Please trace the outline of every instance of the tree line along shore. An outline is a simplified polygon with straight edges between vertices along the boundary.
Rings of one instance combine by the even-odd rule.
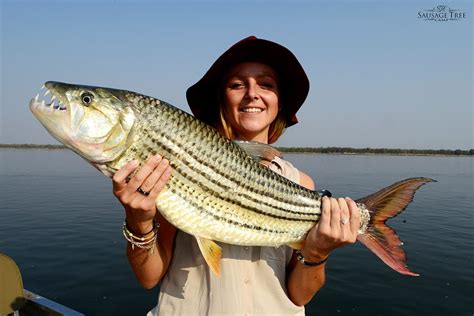
[[[474,156],[474,149],[464,150],[458,149],[454,150],[442,149],[410,149],[388,148],[362,148],[340,147],[320,147],[316,148],[302,147],[277,147],[281,152],[290,153],[306,153],[329,154],[357,154],[392,155],[424,155],[463,156]]]
[[[442,149],[409,149],[387,148],[362,148],[340,147],[275,147],[283,153],[304,153],[327,154],[356,154],[401,155],[432,155],[455,156],[474,156],[474,149],[464,150],[458,149],[454,150]],[[0,144],[0,148],[29,149],[42,149],[59,150],[66,149],[65,145],[43,144]]]

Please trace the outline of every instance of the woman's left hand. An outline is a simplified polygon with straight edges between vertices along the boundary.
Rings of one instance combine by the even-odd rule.
[[[352,199],[348,198],[333,198],[323,197],[322,202],[322,208],[320,220],[311,230],[307,236],[304,248],[301,250],[306,261],[316,262],[324,259],[335,249],[345,245],[354,243],[356,240],[360,223],[360,213],[356,204]]]

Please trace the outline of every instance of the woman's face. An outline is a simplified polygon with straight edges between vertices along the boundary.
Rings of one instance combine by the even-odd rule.
[[[224,110],[226,121],[233,129],[236,139],[257,141],[265,143],[268,143],[268,133],[270,124],[276,119],[279,109],[279,101],[278,80],[276,72],[270,67],[264,64],[253,62],[246,62],[237,65],[230,69],[230,70],[224,78]]]

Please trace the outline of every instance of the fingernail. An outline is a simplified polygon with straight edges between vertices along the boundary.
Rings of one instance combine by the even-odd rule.
[[[139,164],[138,160],[132,160],[130,163],[131,166],[134,167],[138,166]]]
[[[156,162],[158,162],[162,159],[161,155],[156,155],[151,158]]]

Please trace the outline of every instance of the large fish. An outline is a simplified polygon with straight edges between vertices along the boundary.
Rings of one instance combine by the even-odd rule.
[[[161,214],[174,226],[195,237],[206,261],[216,274],[220,275],[220,248],[214,241],[240,245],[261,246],[288,245],[296,249],[301,248],[308,232],[321,217],[321,194],[298,185],[275,173],[258,162],[254,156],[269,160],[277,153],[270,146],[251,142],[238,144],[223,137],[217,131],[186,113],[160,100],[130,91],[46,81],[47,94],[51,93],[51,100],[47,102],[36,97],[30,101],[30,109],[37,118],[54,137],[92,164],[109,178],[130,160],[137,159],[142,163],[152,155],[159,154],[169,159],[172,170],[172,176],[157,198],[156,205]],[[401,241],[392,229],[385,225],[386,220],[399,214],[412,201],[415,191],[424,184],[434,180],[426,178],[412,178],[401,181],[357,201],[361,216],[358,239],[394,270],[406,275],[418,275],[407,268],[405,254],[401,247]]]

